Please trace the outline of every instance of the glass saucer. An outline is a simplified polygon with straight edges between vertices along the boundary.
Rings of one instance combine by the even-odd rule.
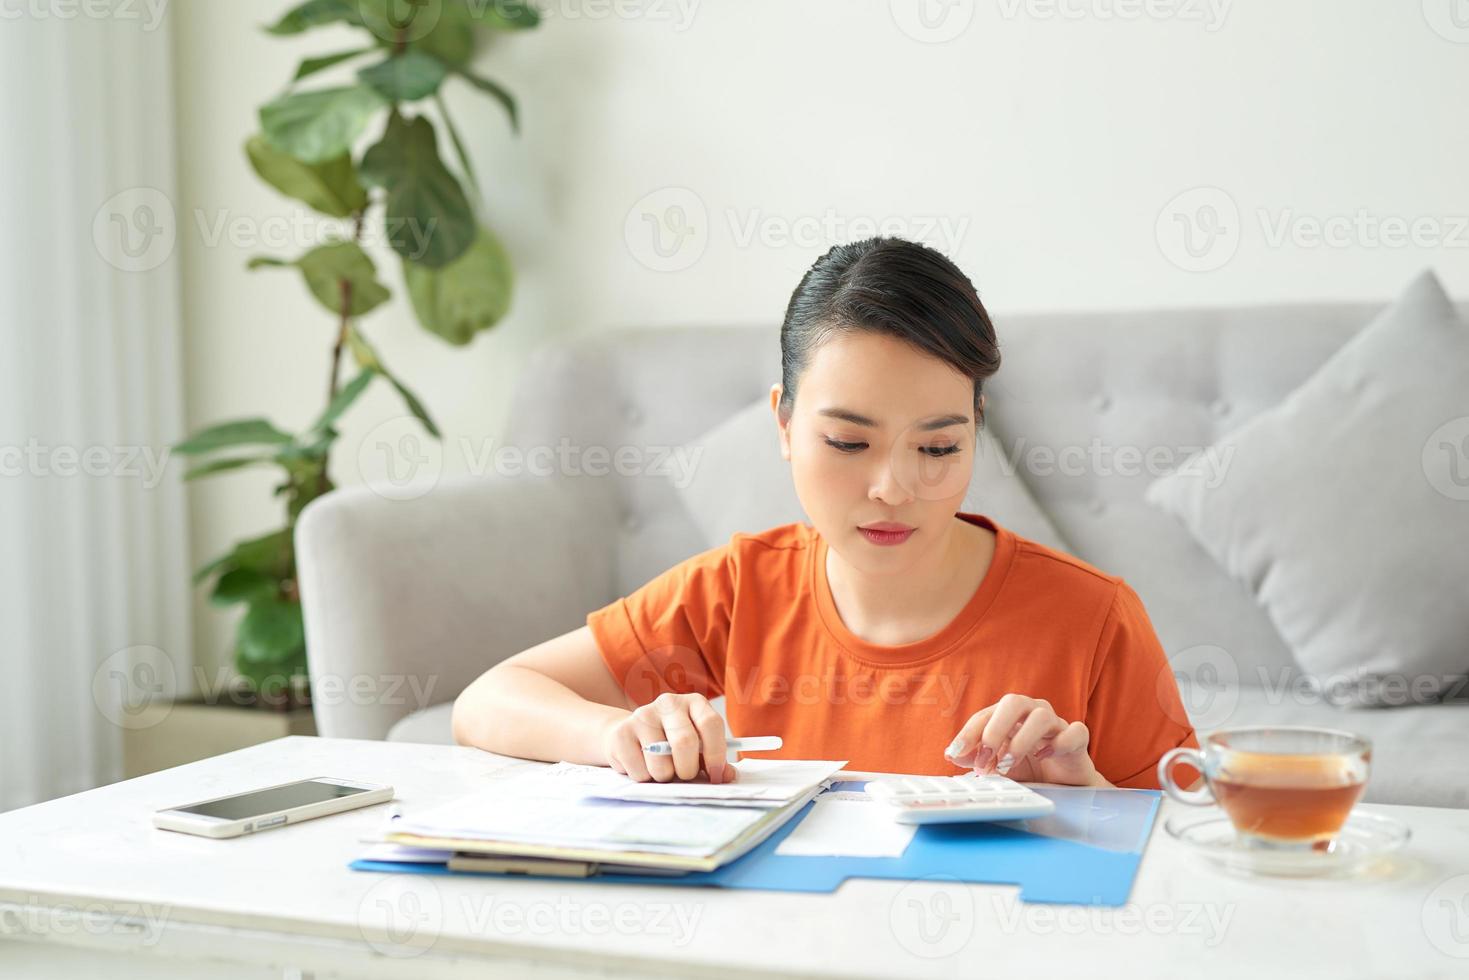
[[[1241,838],[1226,814],[1216,807],[1206,811],[1174,814],[1165,821],[1165,831],[1195,854],[1224,869],[1237,874],[1294,877],[1343,876],[1355,873],[1376,859],[1401,847],[1410,839],[1411,831],[1401,821],[1361,811],[1352,812],[1336,838],[1318,843],[1311,848],[1278,848]]]

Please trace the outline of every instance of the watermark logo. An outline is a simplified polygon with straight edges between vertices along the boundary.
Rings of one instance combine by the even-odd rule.
[[[691,26],[699,5],[699,0],[537,0],[534,4],[543,20],[555,19],[568,21],[613,19],[651,23],[669,23],[675,33],[681,33]],[[467,0],[467,4],[478,16],[481,9],[495,6],[500,0]]]
[[[121,271],[132,273],[146,272],[158,268],[172,256],[177,238],[176,216],[172,202],[162,191],[151,187],[134,187],[122,191],[107,199],[95,213],[92,228],[94,244],[98,253],[108,264]]]
[[[1429,893],[1422,906],[1420,914],[1424,932],[1430,943],[1444,955],[1469,960],[1469,874],[1459,874],[1444,880]]]
[[[897,892],[890,906],[890,926],[899,943],[910,953],[923,959],[937,959],[952,956],[964,948],[974,935],[976,916],[972,892],[955,878],[947,875],[933,875],[909,882]]]
[[[649,650],[630,667],[623,680],[623,687],[634,704],[641,705],[650,704],[665,692],[695,692],[715,697],[714,684],[708,665],[698,650],[682,645],[666,645]]]
[[[443,901],[438,889],[431,879],[420,876],[389,875],[372,885],[358,903],[357,920],[360,935],[376,951],[386,956],[402,959],[415,957],[432,948],[441,934],[444,920]]]
[[[419,420],[408,415],[385,420],[368,432],[359,445],[357,456],[358,470],[364,484],[378,495],[390,500],[403,501],[419,498],[430,492],[438,483],[443,471],[444,451],[441,442],[425,432]]]
[[[1424,19],[1432,30],[1441,37],[1453,43],[1469,44],[1469,0],[1421,0]]]
[[[118,650],[106,658],[93,673],[92,694],[95,705],[104,718],[121,729],[138,730],[149,728],[160,723],[168,716],[177,687],[176,671],[171,658],[157,646],[139,645]]]
[[[1423,471],[1433,489],[1446,498],[1459,501],[1469,501],[1469,416],[1462,416],[1445,422],[1432,432],[1422,447],[1421,462]]]
[[[1026,903],[1011,895],[995,894],[990,897],[1001,932],[1011,936],[1022,929],[1030,935],[1049,935],[1130,936],[1143,934],[1199,936],[1205,947],[1212,948],[1223,942],[1236,909],[1235,903],[1127,903],[1120,906],[1088,905],[1055,905],[1040,903]]]
[[[0,445],[0,477],[69,478],[78,476],[138,480],[144,490],[153,490],[162,482],[170,457],[170,449],[144,445],[98,445],[80,446],[64,444],[54,445],[44,444],[34,437],[29,437],[24,445]]]
[[[1205,272],[1217,270],[1229,262],[1237,251],[1241,236],[1240,214],[1234,199],[1219,187],[1201,186],[1184,191],[1169,201],[1160,212],[1155,223],[1155,236],[1160,251],[1169,262],[1186,271]]]
[[[147,903],[59,902],[46,901],[37,896],[28,896],[25,902],[0,902],[0,935],[37,938],[71,937],[81,935],[93,937],[126,937],[129,942],[146,948],[156,945],[161,938],[171,910],[168,906],[155,906]]]
[[[974,0],[889,0],[889,8],[892,19],[901,32],[913,40],[929,44],[944,43],[955,39],[966,31],[974,18],[975,10]]]
[[[21,19],[70,21],[80,17],[95,20],[140,21],[143,32],[153,32],[161,25],[169,0],[0,0],[0,20],[17,20]]]
[[[707,210],[701,198],[690,189],[682,187],[667,187],[650,192],[636,202],[625,217],[624,238],[630,252],[639,263],[655,272],[674,272],[689,268],[701,258],[709,242],[709,220]]]
[[[1001,18],[1012,20],[1022,16],[1037,21],[1069,21],[1092,20],[1106,22],[1168,21],[1203,25],[1205,33],[1214,33],[1223,28],[1233,0],[997,0]]]
[[[935,214],[887,215],[880,217],[859,214],[851,215],[829,208],[819,214],[786,215],[774,214],[755,208],[741,212],[736,209],[726,209],[725,216],[733,244],[741,250],[757,243],[766,248],[798,247],[812,249],[879,236],[904,238],[927,243],[946,254],[955,254],[961,246],[970,224],[970,217]]]
[[[1202,729],[1214,728],[1224,724],[1233,716],[1239,700],[1240,673],[1237,661],[1225,648],[1216,645],[1200,644],[1176,651],[1156,676],[1156,694],[1158,703],[1175,723]],[[1180,706],[1183,710],[1183,717],[1177,717]]]
[[[389,43],[408,43],[423,38],[437,26],[442,15],[442,0],[358,0],[358,7],[363,23],[382,40]],[[488,0],[479,0],[483,6]]]

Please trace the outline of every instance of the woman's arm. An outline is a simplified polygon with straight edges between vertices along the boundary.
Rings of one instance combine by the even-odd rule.
[[[627,718],[634,708],[604,661],[589,627],[584,626],[516,654],[486,671],[459,695],[453,708],[453,731],[456,742],[505,755],[547,761],[564,761],[592,765],[608,765],[603,740],[608,728]]]

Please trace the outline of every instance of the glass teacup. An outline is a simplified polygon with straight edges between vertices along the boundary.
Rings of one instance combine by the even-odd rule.
[[[1336,837],[1363,791],[1370,773],[1371,745],[1369,739],[1344,731],[1293,726],[1233,728],[1211,732],[1202,739],[1202,750],[1175,747],[1158,761],[1159,784],[1175,801],[1202,806],[1215,801],[1226,812],[1244,845],[1277,849],[1311,849]],[[1171,768],[1180,759],[1204,773],[1205,786],[1185,791],[1172,779]]]

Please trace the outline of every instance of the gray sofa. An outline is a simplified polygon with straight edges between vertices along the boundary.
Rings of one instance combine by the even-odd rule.
[[[326,736],[448,742],[450,702],[482,670],[530,645],[583,624],[586,613],[632,590],[681,559],[708,547],[666,474],[652,471],[662,449],[686,444],[766,393],[779,372],[778,337],[772,328],[675,328],[602,332],[543,347],[524,371],[507,421],[506,442],[521,447],[638,447],[638,461],[610,474],[490,475],[474,480],[444,480],[414,499],[392,499],[366,486],[337,491],[311,504],[298,523],[297,540],[318,730]],[[1246,587],[1228,578],[1177,521],[1143,501],[1143,491],[1162,465],[1177,462],[1283,398],[1379,310],[1371,305],[1322,304],[1143,312],[1003,316],[996,321],[1005,363],[990,387],[989,424],[1073,554],[1129,581],[1144,600],[1199,730],[1254,723],[1323,725],[1363,733],[1374,741],[1374,770],[1366,800],[1469,808],[1469,704],[1363,709],[1336,708],[1302,685],[1289,651]],[[1072,446],[1066,467],[1049,454]]]

